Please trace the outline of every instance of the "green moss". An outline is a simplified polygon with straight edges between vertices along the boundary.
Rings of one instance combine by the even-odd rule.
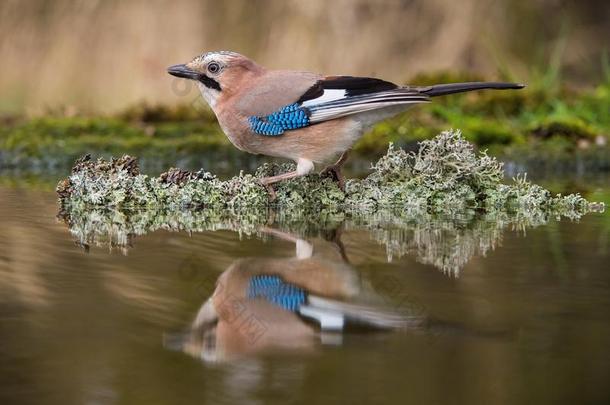
[[[128,154],[141,156],[144,162],[152,162],[158,165],[167,165],[223,149],[225,156],[240,153],[231,146],[216,123],[202,122],[192,122],[182,123],[168,122],[149,124],[128,122],[117,118],[107,117],[88,118],[78,117],[46,117],[16,122],[0,129],[0,167],[11,168],[35,167],[48,168],[69,166],[78,156],[91,152],[104,156]]]
[[[560,137],[571,138],[576,140],[583,139],[594,140],[599,135],[599,131],[586,123],[584,120],[578,117],[570,115],[557,115],[547,117],[538,122],[536,122],[531,126],[530,132],[533,136],[545,138]]]

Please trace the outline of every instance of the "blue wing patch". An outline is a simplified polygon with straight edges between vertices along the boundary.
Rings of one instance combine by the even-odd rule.
[[[248,119],[252,131],[259,135],[274,136],[282,135],[287,130],[291,130],[305,127],[310,124],[309,115],[309,109],[302,107],[297,103],[293,103],[280,109],[280,110],[265,117],[259,117],[253,116]]]
[[[248,299],[258,298],[262,298],[288,311],[296,312],[299,308],[306,300],[306,295],[304,290],[292,284],[284,282],[278,275],[258,275],[250,278],[247,294]]]

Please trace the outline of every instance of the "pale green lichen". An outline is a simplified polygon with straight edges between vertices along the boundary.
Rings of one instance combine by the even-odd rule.
[[[390,145],[387,153],[373,167],[373,173],[360,182],[349,184],[347,203],[356,207],[369,209],[381,206],[427,206],[433,208],[454,209],[481,206],[487,195],[495,192],[500,184],[503,176],[501,163],[483,153],[476,154],[472,144],[463,139],[459,131],[447,131],[428,141],[422,141],[418,153],[408,153]]]
[[[103,160],[93,161],[88,158],[79,159],[70,176],[58,185],[57,190],[64,205],[98,206],[125,208],[149,207],[202,209],[209,210],[227,209],[236,212],[272,206],[276,208],[294,210],[301,212],[327,210],[334,212],[373,212],[389,208],[406,212],[421,210],[440,212],[450,212],[473,208],[489,210],[507,209],[556,211],[567,216],[581,215],[596,207],[577,194],[565,196],[554,196],[547,190],[527,181],[525,175],[517,177],[511,184],[503,184],[502,164],[484,152],[476,152],[471,144],[463,138],[459,131],[446,131],[431,140],[422,141],[418,152],[406,152],[390,145],[385,156],[372,166],[372,173],[362,180],[354,179],[347,181],[344,193],[330,178],[314,174],[276,184],[277,199],[270,203],[267,190],[258,183],[260,178],[294,169],[292,164],[264,164],[252,175],[243,173],[224,182],[206,171],[192,172],[172,169],[158,177],[150,177],[139,173],[136,159],[127,156],[107,162]]]

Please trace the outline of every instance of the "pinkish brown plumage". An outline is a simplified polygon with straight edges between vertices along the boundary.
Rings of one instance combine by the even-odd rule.
[[[415,104],[428,102],[430,97],[481,89],[514,89],[523,88],[521,84],[487,82],[457,83],[423,87],[398,85],[375,78],[343,76],[324,76],[309,72],[281,70],[268,70],[242,55],[232,52],[207,52],[186,64],[169,67],[168,73],[179,77],[196,80],[202,94],[216,115],[223,131],[236,147],[246,152],[290,159],[297,163],[296,171],[262,179],[263,184],[268,185],[283,180],[307,174],[313,170],[316,163],[328,163],[339,156],[339,161],[325,169],[338,180],[341,187],[343,182],[340,170],[351,147],[373,124],[403,111]]]

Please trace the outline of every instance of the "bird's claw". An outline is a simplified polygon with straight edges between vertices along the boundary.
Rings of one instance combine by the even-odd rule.
[[[338,186],[341,191],[345,192],[345,180],[343,174],[342,176],[341,167],[336,165],[330,165],[323,170],[320,174],[324,176],[330,177],[334,181],[336,181]]]
[[[272,202],[276,200],[277,196],[273,187],[272,184],[265,182],[263,178],[262,180],[259,181],[259,184],[265,188],[267,190],[269,198],[269,202]]]

